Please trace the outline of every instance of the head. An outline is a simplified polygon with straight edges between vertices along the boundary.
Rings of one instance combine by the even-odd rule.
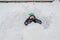
[[[29,18],[33,20],[35,19],[35,16],[30,16]]]
[[[34,14],[32,13],[28,14],[31,16],[28,18],[34,20],[35,18]]]

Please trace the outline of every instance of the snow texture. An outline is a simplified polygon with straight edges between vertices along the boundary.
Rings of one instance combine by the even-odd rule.
[[[60,40],[60,2],[56,2],[56,1],[52,3],[0,3],[0,40]],[[30,16],[28,14],[31,12],[33,12],[38,19],[42,20],[43,23],[41,24],[36,23],[32,23],[27,26],[24,25],[24,21]]]

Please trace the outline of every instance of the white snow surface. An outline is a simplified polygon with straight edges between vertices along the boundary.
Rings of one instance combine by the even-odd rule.
[[[52,3],[0,3],[0,40],[60,40],[60,2],[54,2]],[[31,12],[33,12],[38,19],[42,20],[43,23],[41,24],[36,23],[32,23],[27,26],[24,25],[24,21],[30,16],[28,14]]]

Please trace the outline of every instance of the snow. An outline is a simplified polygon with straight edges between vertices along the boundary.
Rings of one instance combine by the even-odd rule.
[[[60,2],[54,2],[52,3],[0,3],[0,40],[60,40]],[[24,21],[28,18],[28,14],[31,12],[33,12],[39,20],[40,19],[41,19],[43,23],[41,24],[36,23],[32,23],[27,26],[24,25]]]

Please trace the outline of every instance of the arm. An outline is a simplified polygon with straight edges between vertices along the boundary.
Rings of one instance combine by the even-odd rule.
[[[23,23],[27,26],[28,24],[28,20],[30,19],[28,19]]]
[[[42,21],[38,19],[35,19],[36,23],[42,24]]]
[[[24,23],[26,26],[32,22],[29,20],[29,17]]]

